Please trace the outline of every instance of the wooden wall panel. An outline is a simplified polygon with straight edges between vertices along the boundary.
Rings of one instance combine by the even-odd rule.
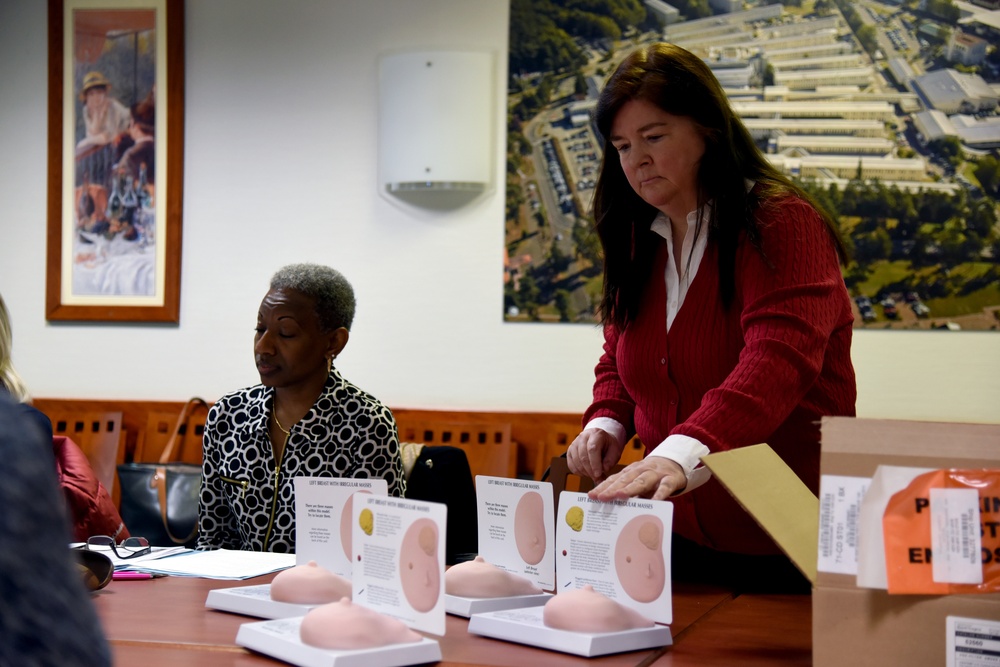
[[[545,412],[504,412],[418,409],[410,408],[392,408],[398,424],[425,423],[432,421],[484,423],[510,422],[512,440],[518,444],[518,475],[536,478],[543,472],[534,470],[540,448],[553,426],[570,431],[581,429],[582,414]],[[179,415],[186,401],[143,401],[104,399],[35,398],[32,404],[44,413],[48,411],[78,411],[83,412],[120,410],[123,414],[123,427],[126,433],[126,461],[133,461],[139,433],[145,430],[149,413],[171,412]]]

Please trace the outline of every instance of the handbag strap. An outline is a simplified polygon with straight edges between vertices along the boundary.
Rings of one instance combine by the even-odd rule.
[[[198,521],[196,520],[192,531],[186,538],[177,538],[171,531],[168,519],[167,512],[168,507],[166,482],[167,472],[164,465],[157,466],[154,474],[149,484],[156,488],[162,522],[167,535],[175,544],[185,544],[195,537],[198,531]]]
[[[175,425],[172,433],[167,443],[162,452],[158,462],[164,464],[172,462],[176,446],[180,439],[180,432],[186,423],[194,409],[199,408],[203,408],[207,411],[209,408],[205,400],[199,397],[192,397],[184,406]]]

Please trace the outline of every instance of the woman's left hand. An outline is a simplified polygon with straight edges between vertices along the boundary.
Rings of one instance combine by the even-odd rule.
[[[651,498],[655,500],[664,500],[687,486],[687,479],[682,467],[673,460],[660,456],[648,456],[642,460],[629,465],[617,473],[612,475],[589,492],[588,496],[593,499],[603,501],[619,500],[636,497]]]

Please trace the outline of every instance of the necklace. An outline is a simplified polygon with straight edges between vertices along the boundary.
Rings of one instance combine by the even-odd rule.
[[[285,434],[286,438],[290,436],[290,429],[285,429],[281,424],[277,417],[276,410],[272,409],[272,416],[275,423],[281,432]]]

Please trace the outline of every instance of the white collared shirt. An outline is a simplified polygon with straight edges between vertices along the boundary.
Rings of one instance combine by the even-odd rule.
[[[707,227],[710,204],[704,208],[700,233],[696,236],[698,214],[697,210],[689,213],[686,220],[687,225],[682,243],[680,262],[676,259],[670,218],[660,212],[651,224],[651,230],[665,239],[668,252],[668,260],[664,273],[667,297],[666,312],[666,330],[669,330],[686,296],[688,289],[696,274],[707,246],[708,232]]]

